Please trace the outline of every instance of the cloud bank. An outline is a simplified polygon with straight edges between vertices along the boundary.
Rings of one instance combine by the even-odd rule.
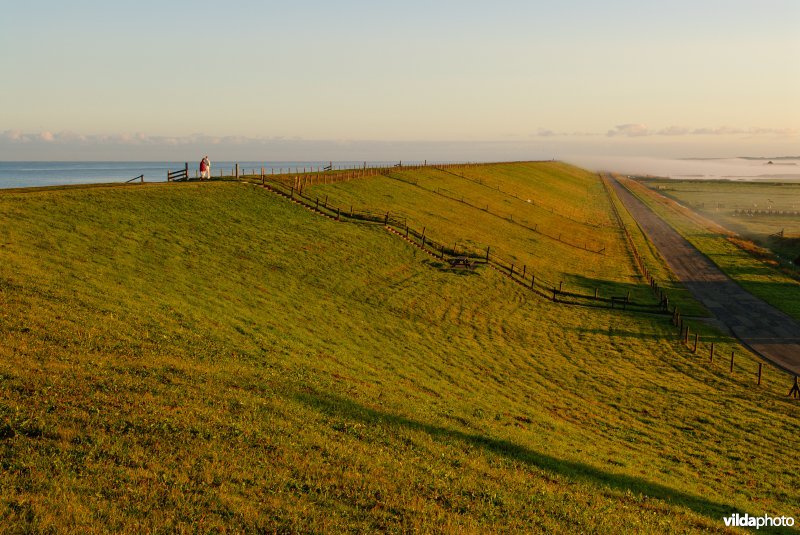
[[[687,127],[677,126],[652,128],[640,123],[619,124],[605,132],[559,131],[542,127],[527,135],[511,135],[502,140],[399,141],[361,140],[309,140],[297,137],[282,137],[215,136],[203,133],[180,136],[147,135],[143,133],[103,134],[82,134],[71,131],[24,132],[20,130],[6,130],[0,133],[0,160],[72,160],[167,161],[195,160],[198,154],[213,154],[218,159],[268,160],[279,161],[360,160],[442,160],[491,161],[529,159],[552,159],[564,154],[588,153],[612,155],[693,156],[796,152],[799,130],[788,128]]]
[[[754,127],[748,128],[725,127],[707,128],[692,128],[677,126],[672,126],[657,130],[650,129],[645,124],[631,123],[616,126],[605,133],[609,137],[634,137],[657,136],[700,136],[704,135],[723,136],[734,136],[738,135],[757,136],[767,135],[780,136],[798,136],[798,130],[793,128],[758,128]]]

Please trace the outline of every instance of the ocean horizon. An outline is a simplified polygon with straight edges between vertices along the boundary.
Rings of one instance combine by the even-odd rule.
[[[744,181],[763,180],[800,181],[800,157],[753,158],[749,157],[727,158],[672,158],[589,156],[568,156],[564,161],[595,171],[606,171],[632,175],[654,176],[678,179],[719,180],[740,180]],[[183,170],[186,162],[172,161],[0,161],[0,189],[105,183],[122,183],[144,174],[144,182],[166,182],[167,171]],[[375,160],[371,161],[318,161],[226,161],[212,162],[212,176],[231,175],[237,162],[242,173],[260,172],[262,166],[269,175],[285,172],[313,172],[330,164],[335,168],[351,168],[363,166],[394,166],[398,161]],[[190,177],[195,177],[198,172],[199,162],[189,162]],[[422,161],[405,161],[409,164],[418,164]]]
[[[0,189],[105,183],[123,183],[143,174],[145,182],[165,182],[168,171],[182,170],[187,162],[168,161],[156,162],[132,161],[0,161]],[[248,161],[212,161],[212,176],[219,176],[220,170],[226,175],[231,175],[237,162],[242,173],[250,173],[254,170],[260,171],[263,166],[266,173],[315,171],[330,164],[335,168],[351,168],[360,166],[395,165],[399,161],[365,161],[276,161],[270,162]],[[199,162],[188,162],[190,177],[194,177],[199,168]],[[409,164],[422,163],[409,161]]]

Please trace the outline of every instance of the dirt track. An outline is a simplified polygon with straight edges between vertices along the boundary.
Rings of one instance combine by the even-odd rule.
[[[695,297],[700,301],[746,345],[763,357],[795,375],[800,375],[800,325],[796,320],[745,290],[729,278],[709,259],[701,253],[668,224],[614,179],[609,180],[620,199],[666,260],[668,265]]]

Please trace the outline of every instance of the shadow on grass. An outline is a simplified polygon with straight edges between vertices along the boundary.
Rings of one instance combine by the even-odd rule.
[[[728,505],[719,503],[636,477],[608,472],[586,464],[565,460],[521,446],[509,441],[437,426],[369,408],[342,397],[328,394],[308,393],[297,393],[295,399],[326,415],[348,419],[369,425],[386,424],[426,433],[439,440],[460,441],[498,455],[576,480],[622,492],[628,491],[661,500],[669,504],[684,507],[723,526],[722,518],[737,512],[746,513]]]
[[[591,294],[596,288],[598,291],[598,296],[607,298],[610,297],[625,298],[629,293],[632,299],[637,299],[644,304],[652,304],[658,302],[649,286],[645,283],[638,284],[592,278],[587,277],[577,274],[568,275],[567,290],[571,284],[577,286],[585,293]]]
[[[479,276],[480,274],[477,270],[477,266],[472,268],[456,267],[451,266],[449,263],[435,260],[423,260],[424,264],[445,273],[461,276]]]
[[[598,328],[562,327],[562,329],[579,333],[604,335],[612,337],[628,338],[644,340],[662,340],[666,337],[662,334],[654,333],[645,333],[616,328],[610,328],[604,329]]]

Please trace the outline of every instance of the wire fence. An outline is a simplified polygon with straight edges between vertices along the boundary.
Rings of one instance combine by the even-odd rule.
[[[578,224],[596,228],[607,228],[611,226],[606,224],[577,219],[551,207],[539,202],[535,199],[531,198],[521,198],[517,192],[511,191],[503,190],[499,184],[492,185],[480,178],[468,176],[464,174],[463,170],[459,171],[443,169],[434,166],[434,168],[448,174],[468,181],[505,196],[536,207],[553,215],[573,222]]]
[[[578,288],[569,288],[564,281],[555,281],[542,276],[526,265],[520,265],[515,259],[515,255],[487,244],[478,244],[469,240],[444,241],[433,237],[426,227],[414,227],[406,215],[398,212],[369,209],[357,209],[350,205],[335,202],[327,196],[322,197],[311,195],[302,187],[295,189],[293,180],[288,180],[293,185],[287,185],[287,180],[276,180],[265,176],[261,183],[269,189],[334,220],[367,221],[384,225],[395,233],[413,243],[431,255],[445,262],[455,264],[461,259],[468,259],[471,265],[489,265],[515,282],[540,296],[559,303],[627,310],[651,313],[667,313],[663,304],[645,303],[631,299],[630,290],[623,295],[601,296],[597,287],[593,293],[584,293]]]
[[[683,317],[678,306],[673,304],[671,308],[669,296],[657,279],[653,276],[644,259],[638,250],[626,225],[621,217],[613,200],[616,196],[606,176],[598,175],[603,182],[608,193],[612,198],[612,210],[625,235],[635,262],[643,276],[647,281],[653,293],[660,300],[660,305],[664,311],[671,314],[671,322],[678,332],[678,338],[683,347],[689,349],[692,354],[708,354],[710,366],[716,357],[719,361],[721,356],[715,342],[703,343],[695,325],[693,333],[691,324]],[[798,377],[794,374],[794,382],[787,395],[796,399],[800,399],[800,387],[798,383]],[[757,385],[761,385],[763,376],[763,363],[757,362],[757,369],[752,372]],[[732,350],[729,357],[729,372],[734,373],[736,352]],[[622,182],[618,181],[619,186],[624,188],[632,195],[638,197],[635,192]]]
[[[513,213],[500,211],[484,202],[479,202],[461,194],[456,194],[440,187],[433,189],[422,186],[419,182],[400,175],[390,170],[382,174],[388,177],[417,187],[426,191],[466,205],[507,221],[512,224],[522,227],[530,231],[567,246],[597,254],[605,254],[606,248],[605,244],[585,235],[580,239],[581,234],[573,231],[567,232],[558,232],[551,228],[519,218],[515,219]],[[448,170],[456,166],[446,169],[433,166],[433,168],[442,170],[459,177],[464,176]],[[520,197],[509,193],[518,199]]]
[[[515,262],[515,255],[488,245],[482,245],[466,240],[456,240],[452,245],[433,238],[425,227],[414,228],[404,213],[371,209],[356,209],[351,205],[347,207],[326,197],[311,196],[305,189],[313,183],[330,183],[389,173],[394,169],[385,167],[371,169],[367,167],[331,173],[328,177],[287,175],[252,174],[249,178],[260,179],[262,185],[270,190],[329,218],[339,221],[362,221],[380,224],[423,250],[428,254],[452,265],[485,265],[503,274],[519,285],[552,302],[561,304],[616,309],[638,313],[671,315],[671,323],[677,328],[681,345],[695,354],[707,352],[711,364],[721,357],[714,341],[704,345],[697,331],[691,338],[691,328],[676,305],[670,305],[669,297],[652,273],[640,252],[614,201],[616,196],[606,177],[600,176],[612,207],[613,214],[624,235],[635,264],[649,285],[656,299],[655,303],[638,302],[632,299],[629,291],[624,295],[600,296],[596,287],[593,295],[571,290],[565,286],[564,281],[554,281],[538,275],[535,271]],[[788,396],[800,399],[800,388],[796,375]],[[763,372],[762,362],[757,362],[756,384],[762,384]],[[734,373],[735,352],[730,351],[729,372]],[[451,169],[463,164],[449,164]],[[408,166],[415,169],[429,166]]]

